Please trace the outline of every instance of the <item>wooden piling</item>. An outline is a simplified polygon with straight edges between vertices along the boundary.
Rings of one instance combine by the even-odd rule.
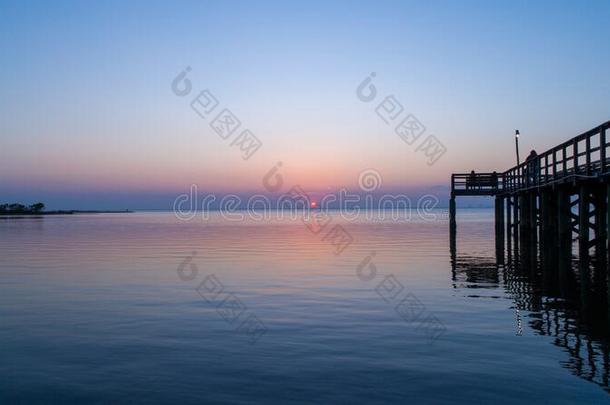
[[[542,264],[544,286],[549,286],[553,285],[551,276],[553,257],[551,246],[552,245],[551,238],[552,217],[551,210],[551,196],[549,191],[543,191],[540,195],[540,224],[539,228],[540,236],[539,240],[540,252],[540,256]]]
[[[509,263],[511,258],[512,242],[511,240],[512,236],[512,219],[511,215],[512,201],[512,197],[507,195],[506,202],[506,243],[507,247],[506,247]]]
[[[531,229],[530,200],[525,192],[518,195],[519,207],[519,244],[520,248],[519,252],[520,258],[520,262],[525,266],[529,266],[530,262],[531,249],[530,251]]]
[[[450,225],[451,229],[455,229],[456,225],[456,205],[455,196],[452,195],[449,202]]]
[[[610,263],[610,183],[605,185],[606,189],[606,201],[605,210],[606,216],[605,214],[606,220],[606,235],[605,233],[606,241],[606,263]],[[610,283],[610,273],[608,277]],[[610,295],[610,287],[608,292]]]
[[[578,215],[578,231],[579,253],[579,269],[581,286],[581,304],[584,311],[588,308],[589,301],[590,279],[591,281],[589,262],[589,238],[590,234],[589,223],[589,206],[590,202],[589,197],[589,186],[586,184],[582,184],[579,188]]]
[[[501,196],[495,196],[495,230],[496,252],[497,264],[504,264],[504,198]]]
[[[528,193],[529,225],[529,247],[528,247],[530,263],[530,269],[533,274],[537,269],[538,243],[538,224],[539,226],[538,217],[538,197],[536,191]]]
[[[606,245],[606,263],[607,264],[610,263],[610,201],[610,182],[606,186]],[[606,301],[608,325],[610,325],[610,270],[607,265],[606,266]],[[601,161],[604,162],[604,160]]]
[[[513,239],[515,252],[515,256],[517,256],[519,248],[519,221],[520,215],[519,217],[519,212],[521,208],[519,204],[518,196],[514,194],[512,198],[513,200]]]
[[[610,182],[606,186],[606,263],[610,263]],[[610,279],[610,274],[607,278]],[[608,292],[610,295],[610,288]]]
[[[607,260],[607,229],[606,218],[608,210],[607,203],[607,187],[603,184],[594,186],[594,203],[595,209],[594,213],[595,237],[595,252],[596,262],[603,266],[607,263],[606,258]]]
[[[578,222],[579,226],[578,230],[579,238],[578,237],[579,245],[579,262],[581,263],[581,267],[586,267],[588,270],[589,260],[589,239],[590,235],[589,222],[589,206],[590,202],[589,195],[589,187],[586,183],[579,187],[578,216]]]
[[[568,275],[571,266],[572,252],[572,238],[570,195],[566,188],[562,187],[554,193],[557,203],[556,219],[557,223],[557,238],[556,243],[558,255],[558,274],[560,290],[563,296],[567,290]]]

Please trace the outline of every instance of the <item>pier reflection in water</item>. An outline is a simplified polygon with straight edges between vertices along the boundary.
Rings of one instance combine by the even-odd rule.
[[[503,297],[505,293],[511,297],[515,313],[515,334],[521,334],[523,328],[529,328],[537,335],[549,337],[549,343],[562,348],[566,356],[559,364],[576,376],[598,385],[610,394],[609,382],[610,364],[610,321],[607,264],[604,258],[593,258],[590,271],[579,264],[577,258],[571,258],[565,268],[559,265],[557,252],[540,252],[540,256],[530,254],[534,249],[497,251],[495,257],[464,251],[457,251],[454,231],[452,231],[450,245],[453,288],[461,291],[470,298],[490,299]],[[490,289],[502,289],[498,294],[489,293]],[[486,292],[477,294],[477,290]]]

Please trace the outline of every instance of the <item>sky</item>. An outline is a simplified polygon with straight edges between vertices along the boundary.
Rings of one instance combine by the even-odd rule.
[[[68,2],[0,1],[0,202],[44,202],[53,209],[169,209],[176,195],[187,192],[193,183],[206,193],[268,193],[262,179],[279,161],[286,189],[293,184],[315,194],[346,188],[357,189],[361,172],[372,169],[381,179],[379,191],[417,193],[427,190],[447,190],[451,172],[503,171],[515,165],[514,130],[519,128],[522,157],[532,148],[540,152],[610,119],[610,1],[569,2],[381,1],[262,2],[238,1],[157,2],[145,1]],[[209,124],[227,108],[242,124],[224,140]],[[410,114],[426,129],[411,145],[396,134],[395,127]],[[219,102],[209,116],[199,116],[190,104],[205,89]],[[237,139],[247,128],[263,145],[245,161]],[[189,66],[190,93],[176,96],[171,82]],[[376,98],[367,102],[358,97],[357,88],[372,72]],[[422,145],[435,138],[445,151],[432,165]],[[403,107],[391,110],[384,101],[391,96]],[[385,106],[393,113],[381,117]]]

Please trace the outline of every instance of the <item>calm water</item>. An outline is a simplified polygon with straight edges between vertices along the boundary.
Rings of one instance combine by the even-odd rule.
[[[447,221],[370,221],[363,218],[349,223],[336,218],[317,235],[298,221],[230,222],[220,219],[181,221],[169,213],[102,214],[0,220],[0,403],[130,402],[201,403],[441,403],[470,402],[501,403],[535,402],[562,403],[607,403],[609,356],[604,337],[596,331],[597,321],[587,322],[576,300],[561,298],[538,274],[496,266],[491,210],[459,211],[457,251],[452,259]],[[332,239],[323,237],[334,224],[342,224],[354,241],[338,256]],[[363,262],[374,251],[372,261]]]

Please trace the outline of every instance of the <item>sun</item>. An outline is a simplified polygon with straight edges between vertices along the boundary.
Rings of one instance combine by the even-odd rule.
[[[312,201],[310,204],[311,209],[312,208],[316,208],[317,207],[317,203],[316,201]]]

